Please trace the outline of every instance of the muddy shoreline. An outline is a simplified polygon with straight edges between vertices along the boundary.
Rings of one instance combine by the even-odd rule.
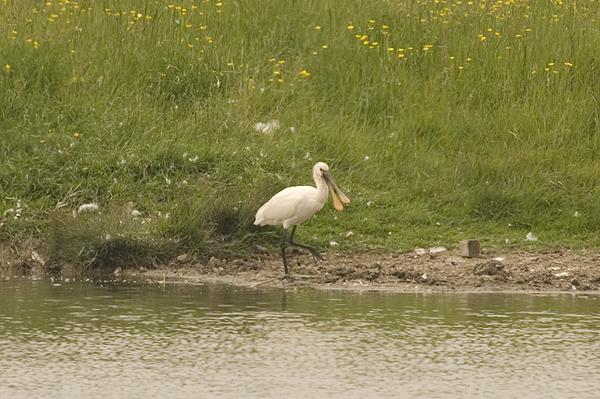
[[[225,284],[255,288],[274,287],[293,290],[302,289],[390,292],[501,292],[580,293],[600,294],[600,251],[575,251],[564,249],[548,250],[536,253],[525,251],[497,252],[485,252],[476,258],[460,257],[458,249],[446,250],[442,247],[440,253],[423,250],[417,252],[380,254],[369,251],[354,251],[323,254],[324,261],[317,261],[309,254],[290,248],[287,255],[291,270],[290,278],[283,278],[283,267],[280,254],[271,253],[260,247],[261,254],[243,258],[212,259],[208,260],[184,254],[163,265],[104,271],[114,278],[136,279],[153,284]],[[38,251],[41,241],[31,238],[21,243],[0,248],[0,271],[3,276],[19,276],[53,274],[66,276],[81,274],[76,267],[44,258]]]
[[[364,251],[333,253],[324,254],[324,260],[317,262],[309,255],[296,252],[289,253],[292,266],[292,278],[283,279],[281,257],[265,255],[259,257],[226,261],[213,258],[207,262],[202,262],[191,256],[183,255],[167,264],[151,270],[127,270],[120,273],[124,276],[138,277],[150,282],[159,284],[182,283],[217,283],[248,287],[275,287],[294,290],[302,289],[338,290],[368,292],[516,292],[573,293],[580,292],[600,294],[600,253],[582,255],[565,250],[544,253],[517,252],[507,253],[486,253],[477,258],[465,258],[452,251],[445,251],[441,253],[396,253],[380,254]]]

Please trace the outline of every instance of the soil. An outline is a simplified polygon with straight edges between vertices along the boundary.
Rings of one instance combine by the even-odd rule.
[[[257,247],[257,256],[234,259],[223,259],[211,258],[208,262],[189,255],[181,255],[167,264],[156,267],[110,271],[115,275],[124,278],[134,278],[156,284],[215,283],[251,287],[276,287],[293,290],[302,289],[395,292],[564,292],[575,293],[580,292],[600,294],[600,252],[588,253],[576,253],[570,250],[562,249],[537,253],[518,251],[507,253],[484,253],[475,259],[460,256],[458,250],[444,250],[440,252],[421,250],[417,252],[380,254],[369,251],[340,252],[323,254],[324,261],[317,261],[309,254],[290,248],[287,256],[292,274],[284,278],[280,254],[270,254],[265,248]],[[40,244],[39,240],[29,239],[18,245],[0,248],[0,271],[24,275],[51,273],[73,274],[74,269],[68,265],[63,265],[47,260],[36,251]]]
[[[400,292],[583,292],[600,294],[600,254],[579,255],[567,250],[558,250],[553,252],[541,253],[518,252],[506,253],[487,253],[477,258],[465,258],[452,251],[437,253],[393,253],[381,254],[365,251],[346,252],[323,254],[324,261],[316,261],[309,255],[292,251],[288,256],[292,269],[291,277],[283,278],[283,266],[280,256],[263,255],[257,258],[226,261],[213,258],[208,262],[203,263],[191,256],[183,255],[165,265],[152,270],[129,271],[134,275],[138,275],[146,280],[163,284],[182,282],[195,283],[220,283],[251,287],[278,287],[289,289],[313,288],[329,290]]]

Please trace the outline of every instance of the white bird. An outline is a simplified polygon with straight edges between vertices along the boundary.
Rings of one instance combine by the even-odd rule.
[[[281,248],[285,274],[288,275],[288,269],[285,251],[287,228],[293,226],[289,239],[289,244],[309,250],[314,257],[323,260],[322,256],[314,247],[293,242],[293,238],[297,225],[306,220],[323,207],[328,197],[328,189],[331,193],[336,211],[344,209],[334,192],[336,190],[342,202],[347,204],[351,201],[344,195],[331,178],[328,165],[320,161],[313,168],[313,176],[317,188],[310,186],[298,186],[286,188],[275,195],[257,211],[254,224],[262,226],[267,225],[283,225],[283,234],[281,242]]]

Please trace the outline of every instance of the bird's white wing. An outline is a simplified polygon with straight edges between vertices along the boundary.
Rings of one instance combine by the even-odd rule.
[[[312,215],[315,211],[309,212],[304,210],[311,201],[311,198],[316,190],[314,187],[306,186],[299,186],[295,187],[290,187],[283,190],[275,195],[258,210],[254,224],[259,225],[274,225],[285,224],[286,221],[292,221],[292,224],[300,223]]]

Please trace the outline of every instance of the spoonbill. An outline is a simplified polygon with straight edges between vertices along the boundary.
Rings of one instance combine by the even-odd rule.
[[[297,243],[293,241],[297,225],[311,217],[314,213],[322,208],[327,200],[329,191],[333,199],[335,209],[340,211],[344,208],[335,194],[334,189],[338,194],[342,202],[347,204],[351,201],[342,193],[329,174],[329,168],[326,163],[320,162],[313,166],[313,177],[317,188],[310,186],[299,186],[289,187],[276,194],[257,211],[254,224],[262,226],[267,225],[283,225],[283,235],[281,241],[281,250],[285,274],[288,275],[288,266],[285,253],[287,228],[293,226],[289,239],[289,244],[309,250],[316,259],[324,260],[317,249],[311,246]]]

